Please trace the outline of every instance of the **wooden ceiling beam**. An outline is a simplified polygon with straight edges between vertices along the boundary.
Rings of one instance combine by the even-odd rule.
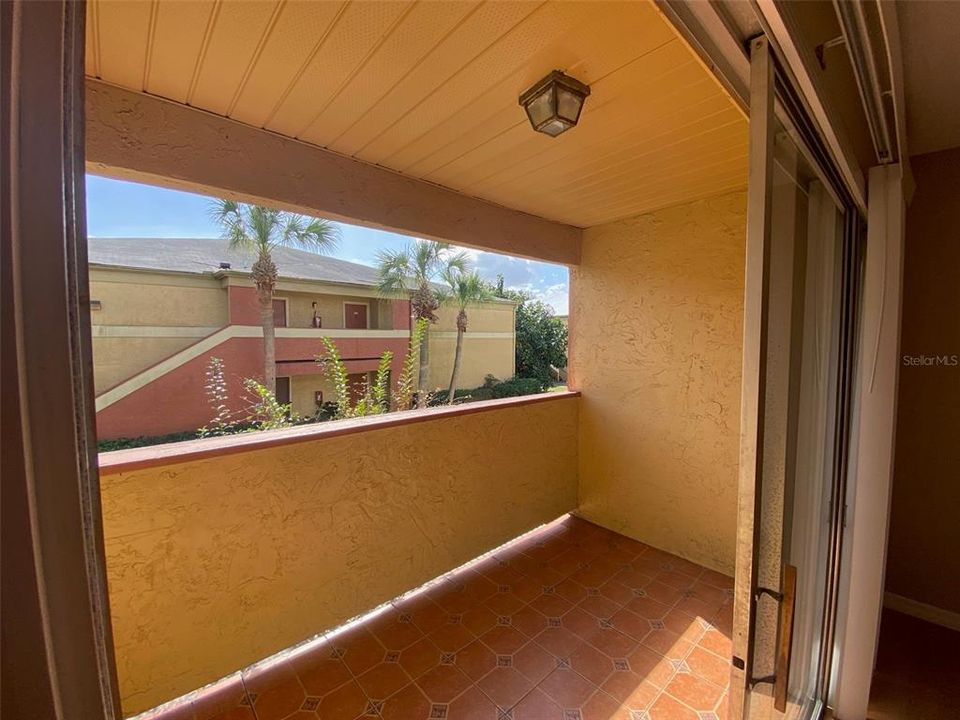
[[[581,229],[467,196],[440,186],[174,102],[89,79],[86,84],[86,167],[91,173],[250,202],[254,202],[361,225],[513,255],[571,265],[580,263]]]

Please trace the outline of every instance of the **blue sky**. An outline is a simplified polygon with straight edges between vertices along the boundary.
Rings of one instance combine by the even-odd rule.
[[[209,198],[201,195],[90,175],[86,177],[88,234],[93,237],[173,237],[214,238],[219,237],[219,228],[208,218]],[[569,274],[565,266],[539,262],[492,253],[468,249],[475,267],[481,275],[493,281],[498,273],[503,275],[508,288],[528,290],[552,306],[558,314],[568,314]],[[382,249],[400,249],[410,241],[409,237],[384,231],[341,223],[342,241],[332,255],[345,260],[370,265],[375,264],[376,253]]]

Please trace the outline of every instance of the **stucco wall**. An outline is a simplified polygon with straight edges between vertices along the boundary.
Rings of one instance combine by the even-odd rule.
[[[492,409],[196,461],[119,473],[101,472],[105,543],[118,672],[125,715],[137,712],[198,687],[386,601],[576,506],[578,397],[560,396],[524,405]]]
[[[90,268],[90,294],[92,299],[100,301],[101,309],[91,311],[91,323],[94,327],[93,349],[95,393],[100,393],[197,341],[209,329],[221,327],[227,324],[227,294],[218,281],[211,278],[194,278],[156,273]],[[185,328],[179,336],[176,329]]]
[[[513,335],[496,336],[478,331],[468,331],[464,337],[460,375],[458,388],[475,388],[482,385],[486,375],[491,374],[502,380],[512,377],[515,373],[515,344]],[[428,379],[430,389],[448,389],[452,371],[456,342],[456,332],[431,332],[430,343],[430,369]]]
[[[322,391],[324,395],[324,402],[335,401],[334,388],[323,374],[306,374],[290,376],[290,393],[292,410],[302,416],[313,416],[317,411],[315,400],[315,391]]]
[[[502,302],[497,301],[467,307],[468,321],[468,330],[476,332],[489,331],[513,332],[515,321],[515,304],[511,302]],[[455,331],[458,307],[450,305],[444,305],[437,312],[437,322],[431,326],[431,330],[444,331]]]
[[[580,513],[592,521],[730,575],[734,568],[739,430],[739,413],[746,194],[734,193],[585,230],[581,265],[571,270],[571,387],[582,392],[580,440]]]
[[[102,308],[91,313],[91,323],[95,325],[220,327],[227,324],[227,295],[218,280],[212,279],[180,277],[149,272],[115,271],[93,268],[90,273],[90,297],[101,302]]]
[[[495,302],[467,308],[468,328],[464,341],[459,388],[472,388],[482,385],[487,374],[492,374],[501,379],[507,379],[513,376],[515,371],[515,304],[506,302]],[[448,388],[451,376],[456,342],[456,318],[458,311],[457,307],[444,306],[437,312],[438,322],[431,326],[428,341],[430,345],[430,367],[428,383],[430,389]]]
[[[960,443],[957,439],[960,422],[960,365],[913,364],[900,360],[895,461],[886,582],[887,591],[939,608],[960,614],[960,587],[954,579],[960,574],[960,524],[956,521],[960,502]],[[960,355],[960,169],[960,147],[910,159],[917,188],[907,212],[906,221],[900,355],[909,357]]]
[[[95,337],[92,342],[95,393],[99,394],[139,373],[163,359],[172,355],[197,342],[198,337],[137,337],[133,336],[117,337]]]

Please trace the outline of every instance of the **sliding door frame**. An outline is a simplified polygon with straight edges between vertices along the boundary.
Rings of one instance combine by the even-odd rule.
[[[14,0],[0,3],[3,98],[2,123],[3,136],[0,251],[2,270],[2,468],[2,554],[3,558],[2,709],[4,717],[111,720],[121,717],[108,601],[97,467],[85,223],[83,108],[84,104],[84,2]]]
[[[837,358],[838,390],[834,408],[833,461],[829,476],[830,508],[827,573],[818,666],[815,681],[815,717],[827,706],[836,633],[846,492],[851,442],[861,269],[863,257],[863,221],[855,201],[782,69],[766,36],[760,35],[750,42],[750,150],[747,221],[738,521],[730,707],[731,718],[748,718],[752,709],[775,713],[771,696],[760,699],[755,689],[776,681],[778,674],[789,670],[778,667],[773,657],[758,659],[758,649],[773,650],[782,639],[770,605],[781,590],[779,574],[770,569],[784,567],[783,548],[772,539],[762,543],[763,514],[776,511],[776,503],[765,508],[762,491],[765,468],[777,464],[764,457],[766,446],[792,427],[784,406],[768,405],[768,383],[778,383],[767,371],[788,364],[791,348],[781,343],[768,344],[771,319],[791,314],[785,300],[771,297],[772,198],[776,117],[782,121],[790,138],[844,214],[841,275],[840,344]]]

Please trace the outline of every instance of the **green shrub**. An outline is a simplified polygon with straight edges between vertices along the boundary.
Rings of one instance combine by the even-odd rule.
[[[290,403],[285,404],[279,403],[274,393],[256,379],[246,378],[242,381],[248,404],[248,414],[244,421],[251,431],[280,429],[292,426],[296,416],[292,412]]]
[[[455,396],[455,403],[466,403],[543,393],[551,386],[548,381],[537,378],[512,378],[505,381],[501,381],[491,375],[487,375],[481,387],[470,389],[457,389]],[[430,407],[447,405],[446,395],[438,394],[430,398]]]
[[[140,436],[132,438],[102,439],[98,441],[98,452],[104,452],[163,444],[195,439],[200,435],[195,431],[185,431],[183,432],[173,433],[157,436]]]
[[[542,393],[547,389],[549,382],[540,378],[520,378],[516,377],[494,385],[490,390],[492,397],[496,399],[510,397],[515,397]]]
[[[456,389],[455,395],[454,404],[458,404],[474,402],[493,399],[492,389],[485,387],[470,389]],[[446,391],[428,395],[428,407],[440,407],[449,405],[448,395]]]

